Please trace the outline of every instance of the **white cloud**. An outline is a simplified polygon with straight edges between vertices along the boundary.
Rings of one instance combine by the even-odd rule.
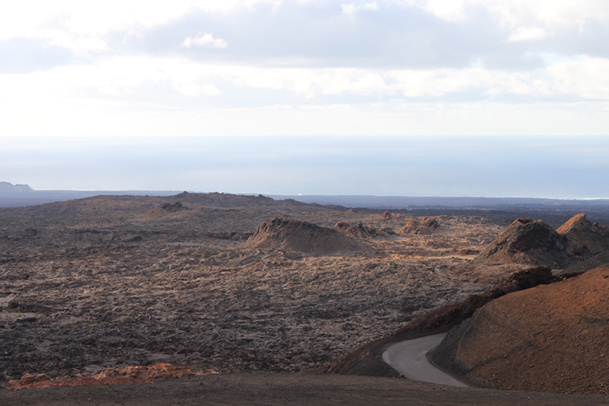
[[[358,11],[363,10],[373,10],[371,11],[379,10],[378,2],[369,2],[359,5],[354,3],[344,4],[341,5],[342,13],[349,16],[353,17]]]
[[[513,31],[508,38],[508,42],[536,41],[541,40],[547,37],[548,35],[544,29],[536,27],[520,27]]]
[[[548,68],[548,71],[551,76],[553,85],[553,90],[559,94],[569,94],[584,99],[609,100],[609,74],[609,60],[599,58],[583,57],[580,61],[560,63]]]
[[[221,38],[216,38],[210,33],[199,33],[193,37],[189,36],[181,43],[181,47],[186,48],[198,47],[207,48],[226,48],[228,45],[227,41]]]
[[[609,89],[609,58],[587,56],[579,41],[569,48],[551,38],[578,29],[589,30],[589,24],[609,21],[607,0],[529,0],[497,1],[475,0],[382,0],[327,4],[321,0],[247,1],[204,1],[146,2],[142,0],[93,2],[59,0],[38,2],[26,1],[0,4],[0,39],[34,38],[33,52],[40,46],[64,48],[81,57],[75,65],[72,55],[35,72],[23,69],[21,74],[0,75],[0,110],[7,119],[0,123],[0,134],[70,133],[105,132],[197,133],[201,127],[222,133],[260,133],[292,133],[323,132],[356,134],[393,133],[446,133],[436,119],[444,116],[455,132],[479,131],[481,123],[459,123],[459,114],[486,122],[487,133],[507,131],[501,126],[522,133],[526,124],[509,122],[501,107],[518,117],[536,118],[525,109],[541,112],[534,128],[560,131],[552,120],[565,124],[565,111],[573,107],[571,118],[588,119],[587,132],[607,131],[599,118],[608,113]],[[473,60],[487,61],[493,56],[515,61],[516,71],[496,66],[491,70]],[[520,59],[533,55],[545,61],[531,68],[518,66]],[[427,18],[408,24],[396,23],[395,12],[410,18],[421,16],[427,10]],[[498,119],[495,130],[482,113]],[[219,52],[192,52],[199,48],[225,49]],[[354,17],[371,10],[366,20]],[[230,47],[221,33],[230,32]],[[27,121],[33,114],[41,119]],[[543,54],[534,49],[543,45]]]
[[[221,91],[216,86],[210,85],[202,85],[195,83],[177,83],[175,86],[176,90],[181,94],[185,96],[191,97],[210,96],[216,96],[221,94]]]

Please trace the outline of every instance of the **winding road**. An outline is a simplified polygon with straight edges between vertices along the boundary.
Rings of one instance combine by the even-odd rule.
[[[397,343],[389,346],[382,356],[383,360],[389,365],[408,379],[419,381],[459,387],[466,387],[468,386],[430,364],[425,355],[440,343],[446,334],[437,334]]]

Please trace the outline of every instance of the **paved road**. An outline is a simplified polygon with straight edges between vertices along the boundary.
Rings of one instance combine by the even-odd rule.
[[[457,380],[451,376],[436,368],[428,362],[426,354],[441,342],[446,334],[438,334],[405,341],[390,346],[383,354],[383,360],[406,378],[411,380],[435,383],[445,385],[461,387],[467,387],[467,385]]]

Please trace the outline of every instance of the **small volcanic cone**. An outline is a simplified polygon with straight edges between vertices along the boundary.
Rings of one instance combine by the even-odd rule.
[[[609,262],[609,229],[590,223],[586,218],[585,214],[579,214],[568,221],[556,231],[550,225],[541,220],[534,221],[527,218],[518,218],[488,246],[481,252],[475,261],[487,264],[516,263],[546,266],[574,271],[582,271]]]
[[[363,245],[352,238],[342,234],[338,231],[302,221],[288,220],[275,218],[260,225],[252,237],[249,238],[244,245],[245,248],[264,248],[288,250],[300,252],[312,255],[326,255],[356,253],[360,252],[365,249]]]
[[[589,222],[586,218],[586,214],[579,214],[568,221],[556,231],[567,239],[568,253],[574,265],[578,268],[588,269],[609,262],[609,229]]]
[[[451,331],[432,355],[432,360],[444,368],[462,374],[474,382],[485,382],[500,389],[609,395],[609,321],[609,266],[605,265],[586,272],[578,276],[555,283],[509,294],[490,302],[481,308],[468,320]]]
[[[544,265],[562,268],[566,263],[566,239],[556,231],[548,224],[541,220],[534,221],[527,218],[518,218],[478,255],[477,261],[488,263],[515,263]]]
[[[438,229],[440,227],[440,223],[434,218],[429,217],[425,217],[419,221],[414,219],[408,221],[406,225],[397,232],[400,234],[414,234],[416,235],[421,234],[425,235],[432,234],[434,230]]]

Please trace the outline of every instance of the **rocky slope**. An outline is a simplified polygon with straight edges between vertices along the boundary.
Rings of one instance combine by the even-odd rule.
[[[443,367],[465,375],[470,381],[489,384],[501,389],[609,395],[609,308],[609,266],[601,266],[576,277],[553,284],[506,295],[487,304],[476,312],[473,317],[455,329],[451,331],[431,358]]]
[[[609,261],[609,229],[589,222],[584,214],[579,214],[568,221],[556,230],[542,220],[533,220],[526,218],[518,218],[498,236],[495,240],[481,252],[476,260],[477,264],[490,264],[513,263],[547,266],[557,269],[580,272],[605,263]]]
[[[396,377],[398,373],[382,361],[382,354],[386,347],[394,343],[434,334],[444,333],[470,318],[476,310],[493,300],[509,293],[526,289],[542,284],[549,284],[556,280],[548,267],[537,267],[519,271],[513,274],[503,283],[483,293],[472,295],[461,301],[437,308],[419,317],[393,333],[357,348],[333,363],[326,369],[327,373],[372,376],[383,376]]]

